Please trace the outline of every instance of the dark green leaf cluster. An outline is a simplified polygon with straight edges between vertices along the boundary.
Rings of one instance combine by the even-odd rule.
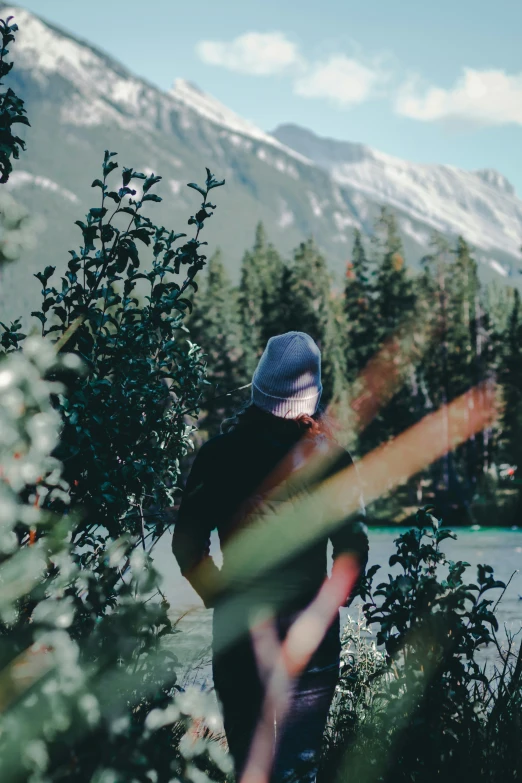
[[[124,533],[154,540],[165,530],[165,515],[158,510],[173,506],[179,473],[179,461],[189,447],[190,426],[185,423],[185,410],[198,411],[204,367],[200,349],[186,341],[184,319],[191,307],[188,291],[197,287],[194,278],[207,262],[198,236],[204,223],[200,221],[194,239],[156,225],[142,212],[146,203],[159,199],[151,191],[161,178],[123,168],[120,186],[111,190],[109,182],[118,166],[113,152],[105,152],[102,178],[92,182],[101,194],[100,205],[91,209],[84,221],[77,221],[84,241],[78,253],[74,250],[59,284],[54,282],[55,268],[50,266],[36,276],[42,285],[42,308],[33,314],[41,323],[42,336],[52,336],[65,350],[77,352],[87,366],[87,375],[58,403],[64,419],[64,428],[58,454],[66,466],[66,476],[72,488],[73,502],[84,508],[84,520],[75,533],[79,545]],[[203,204],[207,204],[208,191],[220,185],[208,171]],[[139,195],[135,183],[143,182]]]
[[[465,578],[470,564],[448,560],[440,548],[444,541],[457,536],[441,525],[431,506],[417,511],[417,525],[397,538],[387,580],[373,586],[379,566],[370,568],[360,589],[366,601],[358,626],[350,619],[343,637],[340,684],[328,728],[321,772],[317,781],[342,780],[348,774],[356,779],[379,780],[385,783],[412,783],[418,781],[454,783],[464,778],[480,781],[518,780],[522,762],[519,737],[522,714],[522,654],[513,637],[501,642],[497,637],[498,623],[494,612],[507,586],[495,578],[491,566],[478,565],[475,582]],[[481,653],[486,645],[492,646],[499,663],[484,663]],[[370,640],[368,630],[373,625],[377,634]],[[489,596],[496,590],[496,604]]]
[[[3,331],[0,337],[0,344],[3,350],[6,354],[18,349],[20,345],[27,336],[22,331],[22,327],[21,318],[18,318],[9,325],[0,322],[0,326],[2,327]]]
[[[162,199],[152,191],[162,178],[123,168],[119,185],[112,186],[118,165],[113,152],[105,152],[101,178],[92,182],[101,198],[77,224],[83,237],[80,249],[72,252],[64,274],[58,277],[52,265],[35,275],[42,288],[42,307],[31,315],[39,321],[42,339],[24,336],[20,319],[1,328],[3,381],[25,384],[3,400],[24,418],[15,424],[1,420],[2,479],[7,481],[11,513],[1,546],[4,592],[0,605],[0,633],[3,638],[2,667],[6,676],[6,714],[0,729],[0,775],[4,780],[89,781],[95,779],[188,781],[200,773],[222,781],[226,764],[223,751],[208,755],[205,744],[183,749],[195,718],[190,700],[177,681],[179,668],[172,641],[176,631],[149,553],[171,523],[182,459],[191,446],[191,415],[198,412],[205,369],[200,347],[187,340],[186,317],[192,306],[189,291],[198,289],[194,278],[206,264],[200,232],[216,207],[207,200],[209,191],[223,185],[207,171],[201,208],[189,223],[197,226],[193,239],[154,223],[144,209]],[[15,686],[17,661],[36,655],[37,666],[27,688]],[[20,458],[20,474],[4,470]],[[44,450],[40,463],[30,437]],[[25,436],[12,438],[18,426]],[[23,358],[25,353],[33,359],[35,368]]]
[[[18,159],[20,151],[25,149],[25,142],[18,136],[13,134],[12,126],[16,124],[29,125],[23,100],[16,95],[10,87],[0,95],[0,185],[8,181],[12,168],[11,158]],[[9,53],[8,47],[15,39],[15,34],[19,27],[15,24],[11,24],[13,17],[9,17],[5,20],[0,19],[0,34],[1,38],[0,61],[0,81],[12,70],[13,63],[4,60]]]
[[[439,547],[445,539],[456,537],[451,531],[440,527],[432,507],[426,507],[417,513],[417,525],[396,539],[396,552],[390,557],[389,566],[398,568],[373,590],[373,583],[378,567],[370,568],[362,592],[367,601],[363,609],[368,623],[377,625],[377,643],[383,645],[387,655],[389,675],[380,688],[381,707],[392,759],[386,773],[390,780],[414,780],[420,773],[427,780],[454,779],[455,769],[462,769],[462,759],[469,759],[469,751],[460,744],[464,733],[467,743],[480,744],[487,723],[486,695],[491,683],[477,656],[484,645],[493,644],[498,626],[489,594],[491,590],[505,590],[505,584],[495,579],[491,566],[478,565],[476,583],[464,580],[469,563],[449,561]]]

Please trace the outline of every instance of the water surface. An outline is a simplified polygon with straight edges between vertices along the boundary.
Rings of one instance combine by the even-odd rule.
[[[472,529],[462,528],[456,531],[458,537],[456,541],[446,539],[440,547],[450,559],[467,561],[471,566],[467,573],[467,581],[476,582],[476,564],[487,564],[493,567],[496,578],[506,582],[513,577],[496,611],[502,635],[519,632],[522,627],[522,559],[522,529],[512,530],[493,528]],[[186,633],[176,637],[177,652],[187,663],[187,675],[199,679],[200,675],[208,676],[211,611],[203,608],[200,599],[180,573],[170,548],[170,534],[159,542],[155,551],[155,564],[164,579],[163,589],[171,605],[173,615],[178,616],[189,611],[179,625]],[[397,570],[388,566],[389,557],[395,550],[393,542],[402,531],[395,528],[371,528],[370,533],[370,554],[369,565],[378,564],[382,567],[374,582],[386,581],[389,573]],[[211,551],[219,566],[221,559],[217,535],[213,534]],[[480,657],[484,660],[495,660],[494,650],[485,648]],[[349,611],[351,615],[357,615],[358,609],[355,601]],[[500,591],[492,591],[489,596],[496,601],[500,596]],[[189,675],[194,660],[197,671]],[[342,610],[342,617],[346,615],[347,610]]]

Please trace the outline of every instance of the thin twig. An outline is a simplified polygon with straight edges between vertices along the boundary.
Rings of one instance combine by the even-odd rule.
[[[494,614],[499,604],[507,590],[511,582],[514,577],[519,571],[519,569],[516,569],[512,574],[510,577],[503,590],[492,610]]]

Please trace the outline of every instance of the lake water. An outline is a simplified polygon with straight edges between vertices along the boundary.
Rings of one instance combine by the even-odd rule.
[[[515,633],[522,628],[522,529],[512,530],[493,528],[476,529],[457,529],[457,541],[447,540],[443,542],[442,549],[450,559],[468,561],[472,567],[468,571],[468,581],[476,581],[476,564],[490,564],[494,569],[495,577],[505,582],[514,574],[510,584],[496,611],[502,634],[506,632]],[[173,616],[179,616],[189,610],[180,623],[180,628],[186,632],[175,637],[178,654],[187,664],[184,676],[198,680],[208,678],[211,611],[203,608],[200,599],[180,573],[170,548],[170,534],[158,543],[154,555],[155,565],[164,578],[163,589],[171,605]],[[388,567],[388,560],[394,549],[393,541],[403,531],[389,528],[372,528],[370,532],[370,554],[369,565],[379,564],[381,568],[376,581],[386,581],[388,572],[395,570]],[[219,565],[221,559],[217,536],[213,536],[211,551]],[[486,647],[481,656],[485,660],[494,660],[494,654],[492,649]],[[501,591],[492,591],[490,597],[496,601]],[[357,615],[357,602],[350,609],[350,615]]]

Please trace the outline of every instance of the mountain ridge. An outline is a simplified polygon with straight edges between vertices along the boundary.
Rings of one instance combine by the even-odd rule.
[[[420,182],[412,203],[394,188],[396,181],[381,167],[395,160],[364,145],[351,145],[352,154],[359,162],[331,169],[331,162],[306,153],[291,137],[290,143],[262,130],[186,80],[179,80],[166,92],[137,76],[103,51],[22,8],[1,3],[2,16],[12,12],[20,28],[11,51],[15,66],[7,81],[26,102],[31,128],[24,129],[28,145],[6,187],[31,213],[42,217],[46,225],[36,249],[4,272],[4,295],[0,299],[4,319],[34,306],[39,286],[28,287],[27,278],[47,264],[65,266],[70,248],[77,248],[80,238],[74,222],[98,201],[89,184],[98,176],[104,149],[117,150],[120,164],[163,175],[157,191],[165,200],[150,212],[158,222],[182,232],[197,205],[193,193],[184,185],[201,177],[206,165],[228,184],[219,193],[218,212],[205,231],[211,250],[220,246],[232,278],[237,281],[242,252],[252,244],[256,223],[262,219],[272,242],[286,255],[304,238],[313,235],[336,275],[344,273],[356,228],[369,235],[382,205],[394,205],[407,257],[413,268],[428,250],[431,230],[446,230],[450,238],[458,233],[434,215],[425,214],[414,201],[427,197]],[[476,246],[481,272],[486,279],[509,277],[518,284],[519,261],[514,244]],[[491,209],[499,226],[512,217],[514,233],[522,233],[522,202],[506,191],[506,212]],[[481,175],[459,174],[485,191],[504,181],[500,174],[486,170]],[[489,216],[470,202],[465,209],[477,225],[470,225],[478,238],[487,233]],[[423,169],[400,161],[410,173],[421,179]],[[372,154],[375,165],[366,175],[357,165],[368,162]],[[513,219],[513,203],[521,204],[520,219]],[[461,199],[471,201],[463,186]],[[449,211],[455,207],[448,194]]]
[[[461,233],[468,241],[485,250],[501,249],[516,256],[522,235],[522,202],[505,176],[492,169],[469,171],[447,164],[414,164],[363,145],[321,137],[309,130],[296,125],[281,125],[273,133],[278,139],[305,155],[331,175],[334,180],[393,207],[406,210],[413,217],[423,220],[434,230],[449,234]]]
[[[361,142],[337,139],[330,136],[323,136],[296,123],[282,123],[269,133],[276,138],[289,132],[301,132],[313,137],[321,142],[324,147],[341,148],[348,148],[359,153],[359,159],[363,159],[368,155],[385,160],[398,161],[421,167],[444,167],[454,170],[474,174],[483,180],[486,184],[507,192],[511,195],[517,195],[514,186],[503,173],[494,168],[466,169],[449,164],[439,163],[412,163],[398,156],[383,152]],[[357,155],[353,155],[353,160],[357,159]],[[309,161],[315,160],[312,155]]]

